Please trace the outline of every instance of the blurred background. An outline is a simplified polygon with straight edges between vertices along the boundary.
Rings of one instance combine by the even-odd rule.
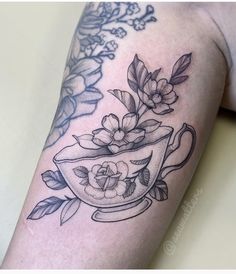
[[[0,113],[1,117],[0,156],[0,264],[3,258],[12,235],[46,137],[48,132],[56,109],[65,62],[71,39],[84,5],[83,3],[0,3]],[[235,230],[236,226],[235,210],[236,206],[236,168],[235,164],[236,152],[236,113],[221,110],[217,118],[213,132],[193,180],[161,245],[154,257],[150,268],[236,268],[235,252],[236,238]]]

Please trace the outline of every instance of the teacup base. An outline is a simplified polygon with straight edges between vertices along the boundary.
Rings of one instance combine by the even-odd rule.
[[[149,208],[152,203],[152,200],[146,197],[143,198],[130,204],[129,204],[116,207],[106,208],[99,208],[93,213],[92,218],[94,221],[101,222],[116,222],[131,218],[136,216],[142,213],[147,209]]]

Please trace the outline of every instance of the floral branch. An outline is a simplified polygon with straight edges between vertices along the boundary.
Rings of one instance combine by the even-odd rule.
[[[158,79],[161,69],[157,69],[152,73],[148,71],[144,63],[135,55],[134,59],[129,67],[127,76],[129,85],[132,90],[138,95],[139,99],[138,111],[141,116],[149,110],[152,110],[155,114],[160,115],[164,115],[169,113],[175,110],[169,106],[173,105],[179,98],[174,90],[174,86],[182,83],[188,79],[188,75],[181,75],[187,69],[191,62],[191,52],[190,54],[186,54],[180,57],[174,65],[172,71],[171,77],[169,81],[165,78],[160,78]]]
[[[70,126],[71,121],[82,116],[91,114],[96,110],[98,102],[103,96],[100,90],[95,86],[103,76],[102,66],[105,60],[109,59],[113,60],[118,47],[117,39],[123,39],[128,33],[126,27],[130,27],[137,31],[144,30],[148,22],[152,22],[156,21],[154,15],[154,8],[150,5],[148,5],[145,12],[141,15],[141,8],[139,4],[135,2],[119,3],[102,2],[100,3],[88,3],[86,6],[75,33],[66,65],[65,73],[61,90],[61,95],[58,108],[48,137],[46,141],[45,148],[51,147],[64,135]],[[120,22],[125,19],[127,22]],[[121,27],[120,23],[124,24]]]

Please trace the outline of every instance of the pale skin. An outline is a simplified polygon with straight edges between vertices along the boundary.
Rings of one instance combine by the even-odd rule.
[[[151,3],[157,12],[157,22],[148,25],[144,32],[131,32],[126,38],[119,42],[119,49],[115,59],[107,62],[103,70],[104,75],[99,84],[99,89],[103,92],[104,98],[99,102],[97,110],[92,115],[81,117],[72,122],[69,129],[59,142],[42,152],[13,237],[2,265],[3,268],[100,268],[142,268],[147,267],[154,253],[157,249],[190,182],[202,154],[216,117],[220,105],[235,111],[236,107],[235,79],[233,75],[234,68],[233,63],[236,38],[231,35],[236,8],[235,4],[175,4]],[[151,71],[161,66],[164,70],[163,74],[170,74],[174,63],[181,55],[192,52],[192,62],[188,69],[189,79],[180,86],[176,86],[175,90],[179,97],[174,106],[175,111],[159,119],[178,131],[185,121],[196,129],[197,141],[196,146],[192,156],[185,166],[179,170],[169,174],[166,180],[169,190],[169,196],[166,201],[158,202],[153,202],[150,208],[138,216],[124,221],[109,223],[101,223],[93,221],[90,217],[95,209],[83,203],[79,211],[69,222],[61,227],[58,222],[58,212],[35,221],[26,219],[37,202],[56,193],[42,184],[41,173],[50,169],[55,170],[55,166],[52,161],[53,156],[64,147],[74,143],[73,134],[85,134],[97,128],[105,114],[114,113],[121,115],[125,114],[124,108],[106,91],[110,89],[119,88],[125,90],[129,89],[127,82],[127,70],[136,52]],[[188,137],[185,137],[182,148],[178,153],[174,154],[170,161],[179,161],[188,148]],[[57,192],[60,197],[71,194],[70,190],[64,189]],[[148,118],[154,118],[154,114],[150,111]],[[155,170],[155,164],[150,167]]]

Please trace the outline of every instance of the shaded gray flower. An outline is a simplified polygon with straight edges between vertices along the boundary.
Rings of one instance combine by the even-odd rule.
[[[105,116],[102,120],[102,126],[104,127],[93,131],[93,141],[96,145],[101,146],[107,146],[110,151],[114,153],[132,148],[134,144],[139,142],[143,140],[145,136],[145,129],[136,128],[138,120],[137,114],[133,113],[127,113],[123,118],[121,123],[116,115],[112,114]]]
[[[135,3],[130,3],[128,4],[127,13],[128,15],[132,15],[137,13],[140,12],[140,8],[138,4],[139,3],[137,3],[133,2]]]
[[[126,185],[125,181],[124,181],[128,174],[128,166],[125,162],[121,161],[115,163],[111,161],[106,161],[101,164],[97,164],[93,166],[91,170],[88,174],[88,178],[89,184],[85,188],[85,192],[89,195],[94,197],[95,199],[112,198],[123,195],[126,189]]]
[[[118,48],[118,44],[114,41],[116,40],[110,40],[112,41],[108,41],[105,45],[105,48],[109,51],[114,51]]]
[[[137,18],[133,20],[132,24],[135,30],[137,31],[145,29],[146,22],[142,19],[138,18]]]
[[[120,28],[113,28],[111,31],[111,33],[115,35],[116,37],[121,38],[125,37],[127,35],[127,31],[122,28],[123,27],[118,27]]]
[[[152,109],[154,113],[159,114],[165,114],[171,112],[172,110],[169,105],[175,103],[178,98],[178,97],[173,89],[173,85],[172,85],[165,79],[161,79],[158,81],[150,79],[146,82],[146,83],[143,88],[143,90],[138,89],[138,95],[140,99],[148,108]]]

